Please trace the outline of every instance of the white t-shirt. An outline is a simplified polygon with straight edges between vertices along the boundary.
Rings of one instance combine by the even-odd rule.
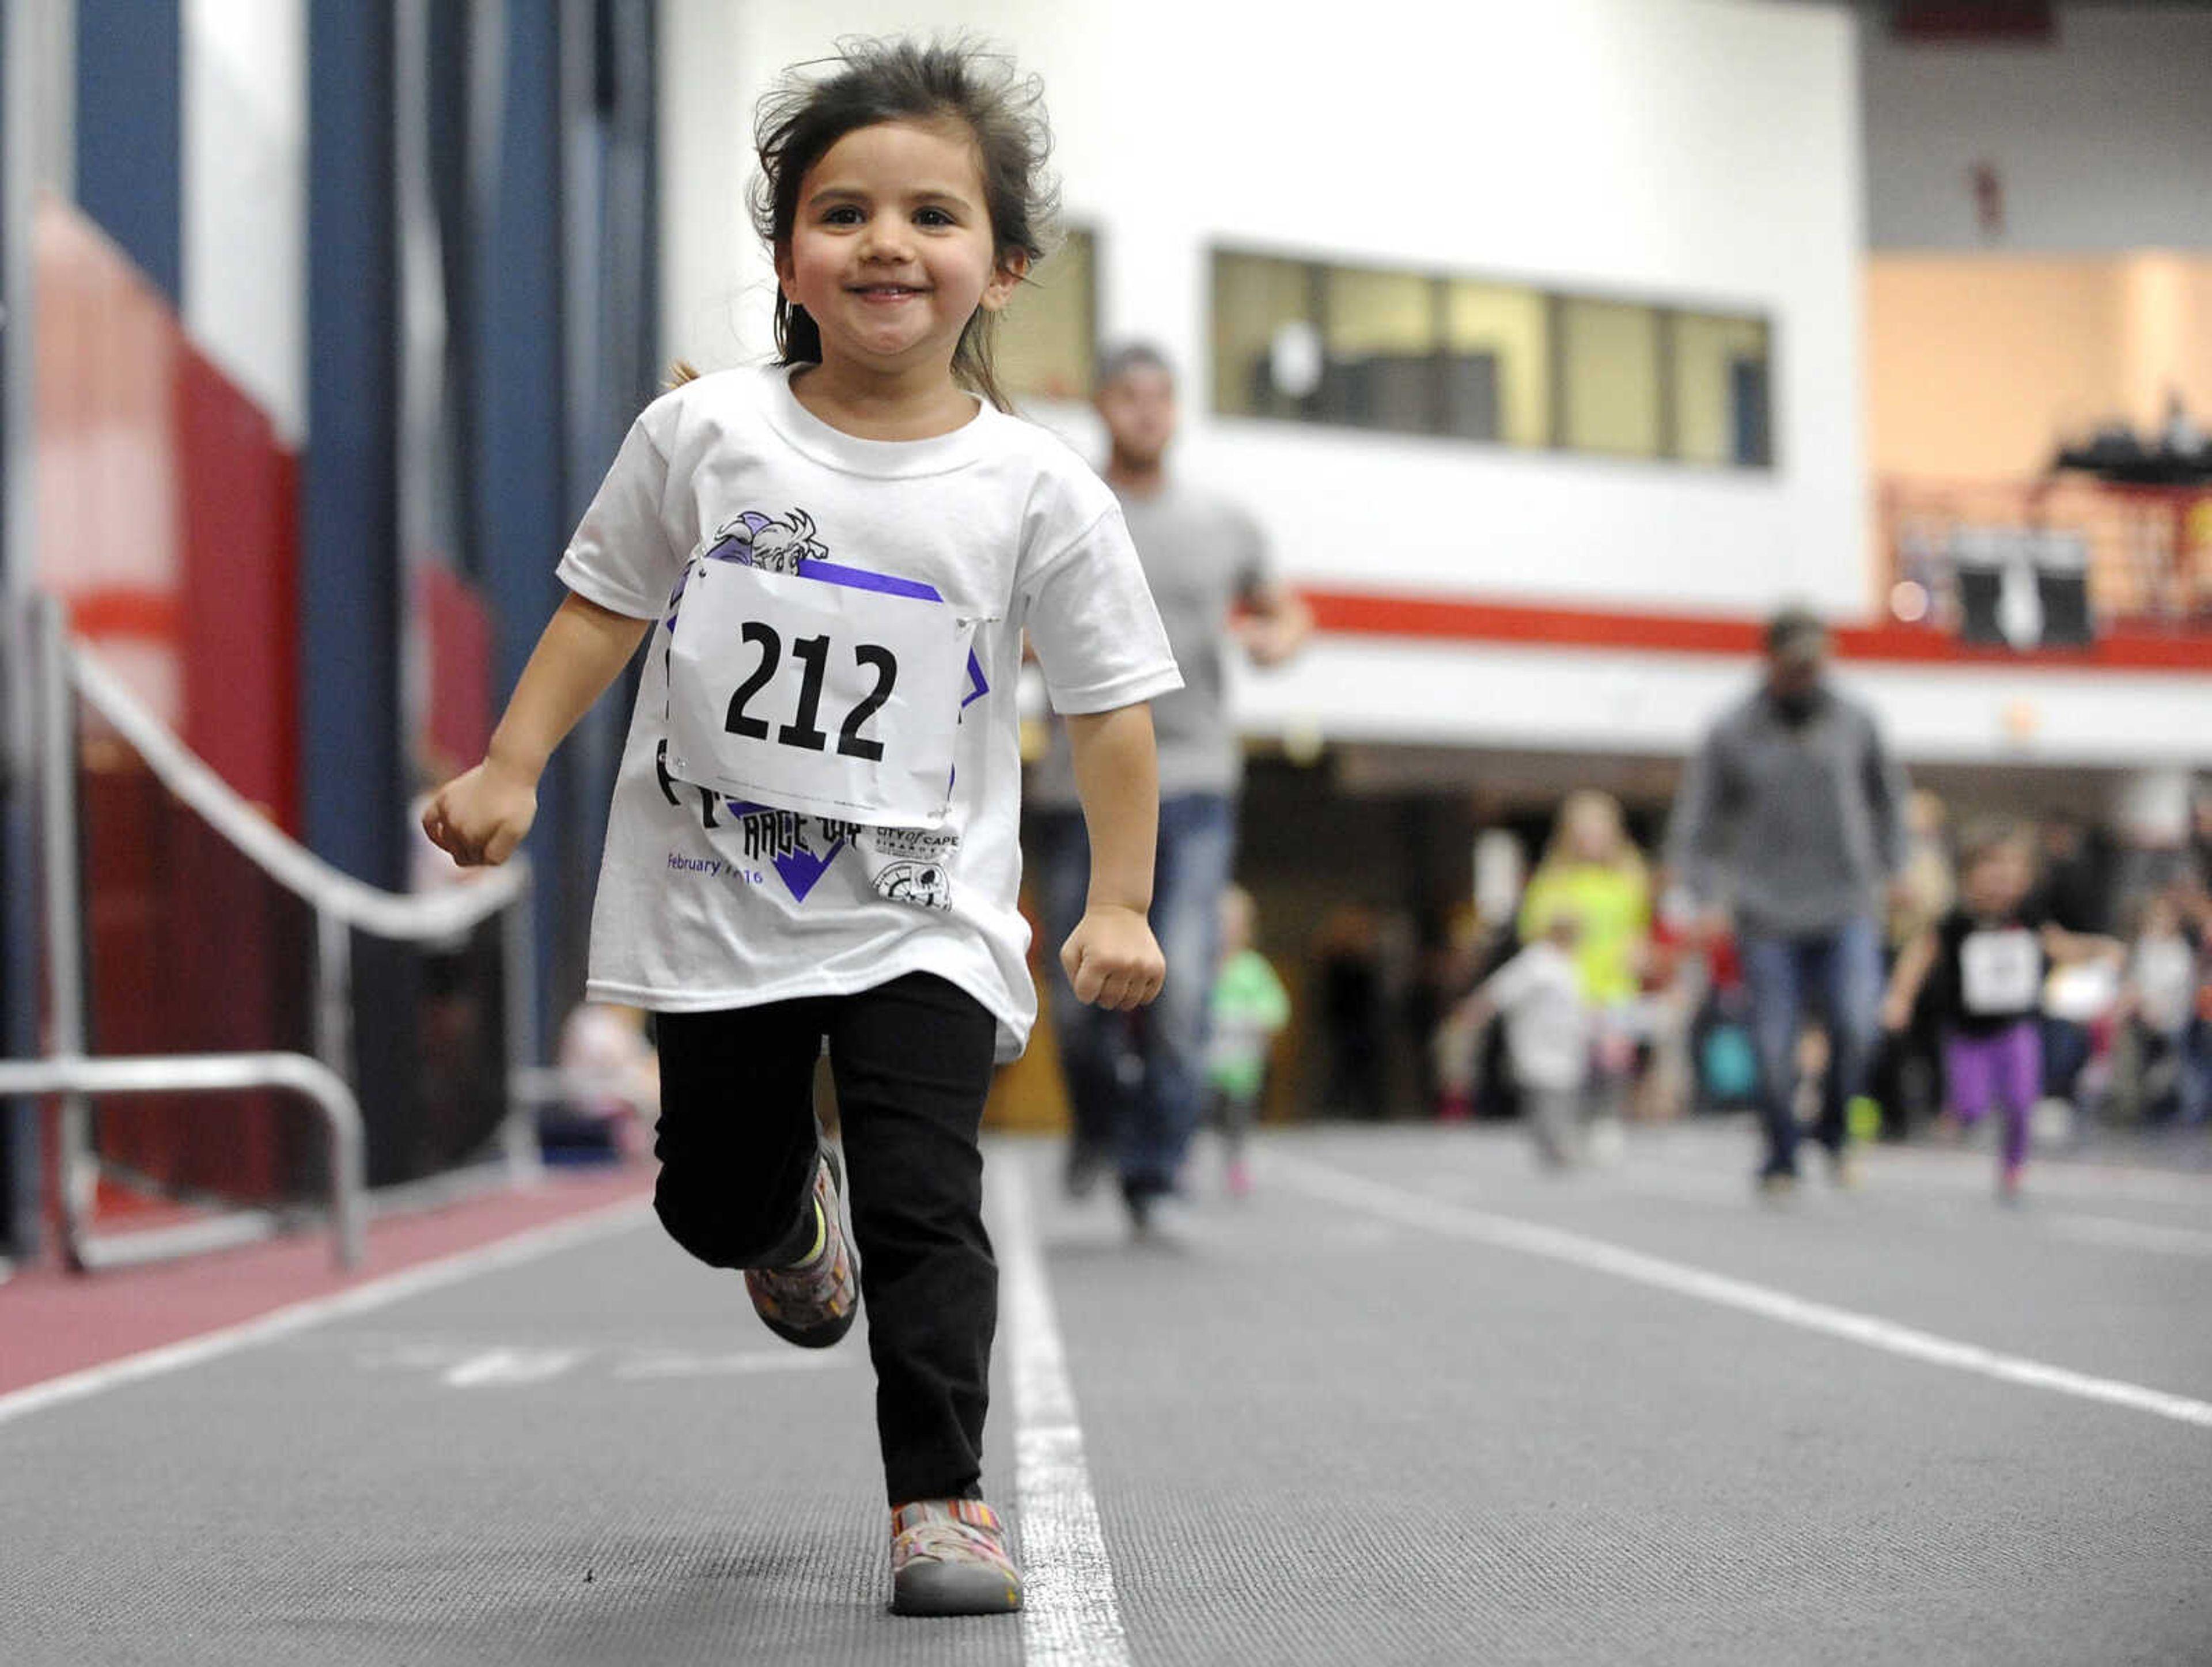
[[[1000,1058],[1018,1055],[1036,1015],[1018,894],[1020,760],[1015,690],[1026,628],[1059,710],[1109,711],[1178,688],[1181,680],[1114,496],[1078,455],[1049,433],[985,405],[959,430],[918,441],[869,441],[832,429],[800,406],[782,368],[705,375],[665,394],[638,417],[559,565],[559,577],[581,597],[624,615],[655,620],[614,796],[593,917],[588,997],[663,1011],[704,1011],[863,990],[915,971],[939,975],[972,995],[997,1017]],[[949,807],[937,825],[896,830],[830,819],[731,797],[668,774],[671,648],[684,585],[706,574],[716,587],[752,582],[742,569],[781,576],[761,586],[762,636],[777,634],[776,597],[846,592],[939,602],[973,628],[952,746]],[[749,630],[729,653],[728,723],[755,720],[772,741],[807,731],[817,754],[901,735],[895,709],[847,701],[836,680],[865,649],[834,642],[813,651],[817,700],[802,692],[799,660],[821,636],[793,640],[780,660]],[[772,660],[780,677],[754,685]],[[818,666],[834,668],[824,696]]]
[[[1483,990],[1503,1015],[1516,1077],[1524,1087],[1554,1090],[1578,1089],[1586,1083],[1592,1037],[1592,1022],[1572,958],[1555,944],[1540,939],[1524,948],[1487,981]]]
[[[2129,976],[2136,989],[2142,1019],[2147,1026],[2160,1036],[2172,1036],[2185,1028],[2192,1013],[2197,981],[2197,956],[2188,940],[2179,933],[2139,938],[2130,958]]]

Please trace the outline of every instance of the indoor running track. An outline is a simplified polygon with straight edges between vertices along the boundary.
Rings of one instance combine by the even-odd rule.
[[[1024,1616],[929,1622],[890,1617],[868,1373],[860,1338],[819,1355],[780,1346],[751,1318],[739,1281],[690,1263],[631,1195],[181,1348],[0,1395],[0,1658],[14,1667],[109,1663],[465,1664],[2212,1664],[2212,1175],[2045,1164],[2015,1209],[1992,1202],[1987,1157],[1962,1152],[1875,1151],[1863,1189],[1761,1204],[1747,1188],[1748,1131],[1707,1125],[1639,1137],[1603,1171],[1547,1180],[1509,1130],[1344,1126],[1267,1137],[1253,1197],[1231,1203],[1209,1184],[1175,1242],[1129,1245],[1108,1201],[1060,1198],[1054,1146],[1006,1141],[990,1148],[1003,1307],[987,1487],[1020,1528],[1032,1599]],[[23,1314],[0,1287],[0,1348]]]

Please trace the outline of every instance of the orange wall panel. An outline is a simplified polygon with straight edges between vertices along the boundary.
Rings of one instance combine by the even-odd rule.
[[[1868,263],[1866,324],[1869,465],[1875,475],[2008,480],[2041,473],[2062,440],[2080,441],[2099,423],[2118,418],[2148,432],[2162,422],[2167,390],[2179,389],[2201,423],[2212,421],[2212,259],[2151,252],[2118,257],[2053,259],[1881,254]]]

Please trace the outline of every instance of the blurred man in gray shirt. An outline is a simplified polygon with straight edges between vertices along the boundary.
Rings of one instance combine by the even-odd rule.
[[[1083,1192],[1109,1165],[1117,1169],[1133,1224],[1145,1231],[1158,1200],[1173,1191],[1203,1104],[1206,1014],[1217,965],[1221,897],[1231,874],[1243,753],[1226,703],[1226,656],[1235,647],[1261,666],[1287,660],[1311,629],[1306,606],[1276,581],[1260,527],[1243,509],[1168,473],[1164,461],[1177,422],[1174,377],[1163,355],[1149,344],[1127,344],[1102,358],[1095,398],[1111,447],[1103,477],[1116,493],[1185,684],[1151,703],[1159,767],[1160,820],[1152,924],[1168,961],[1168,979],[1157,1004],[1133,1017],[1077,1002],[1054,957],[1046,956],[1053,1019],[1075,1126],[1066,1174],[1071,1192]],[[1089,852],[1063,726],[1054,723],[1051,747],[1025,792],[1042,854],[1042,900],[1049,942],[1059,943],[1083,914]]]
[[[1759,1179],[1769,1191],[1785,1191],[1797,1178],[1797,1043],[1808,1007],[1817,1002],[1827,1025],[1831,1053],[1814,1136],[1828,1152],[1836,1180],[1851,1182],[1846,1107],[1863,1085],[1878,1041],[1883,976],[1880,917],[1886,892],[1905,859],[1906,782],[1887,751],[1872,711],[1831,686],[1826,630],[1816,615],[1794,607],[1778,613],[1767,627],[1765,672],[1757,690],[1714,722],[1687,770],[1674,811],[1668,855],[1677,876],[1710,914],[1727,904],[1738,940],[1761,1072],[1760,1103],[1768,1147]]]

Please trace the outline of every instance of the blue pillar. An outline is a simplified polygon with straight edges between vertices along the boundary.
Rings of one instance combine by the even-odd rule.
[[[403,588],[397,526],[398,324],[394,219],[393,26],[390,0],[312,0],[308,17],[308,442],[305,459],[300,589],[303,824],[310,849],[362,880],[395,890],[405,883],[398,614]]]
[[[33,591],[35,556],[31,492],[36,316],[29,247],[38,92],[52,66],[37,61],[38,21],[30,0],[0,0],[0,299],[9,323],[0,330],[0,1056],[34,1058],[40,1049],[41,961],[39,952],[41,869],[33,743],[33,688],[24,650],[28,640],[23,610]],[[0,1254],[28,1260],[41,1251],[44,1165],[39,1100],[0,1101]]]
[[[76,132],[77,202],[175,305],[182,294],[181,176],[181,26],[179,0],[76,0]]]
[[[504,703],[562,593],[553,569],[571,528],[564,458],[562,6],[518,3],[504,8],[504,84],[494,197],[476,259],[477,451],[471,502],[478,569],[495,611],[496,700]],[[538,878],[535,902],[541,1009],[556,1018],[581,992],[566,946],[579,911],[587,910],[591,875],[579,876],[567,788],[574,766],[563,749],[539,785],[539,814],[529,843]]]

